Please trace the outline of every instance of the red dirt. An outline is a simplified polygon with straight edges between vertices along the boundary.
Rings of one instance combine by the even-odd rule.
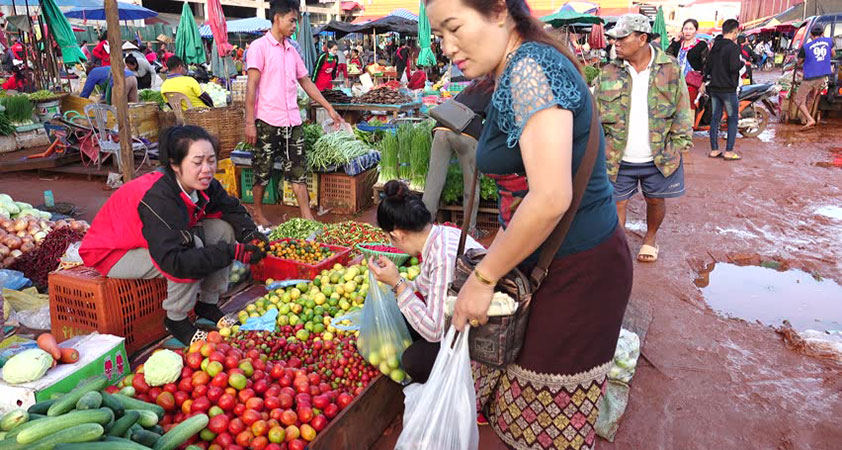
[[[823,124],[812,132],[797,133],[798,125],[775,125],[758,139],[738,138],[737,149],[745,158],[737,163],[705,158],[709,147],[706,135],[697,135],[692,156],[686,167],[688,192],[682,199],[668,201],[668,214],[659,236],[660,260],[653,264],[636,264],[632,303],[652,311],[654,317],[643,346],[644,356],[631,386],[631,401],[614,443],[599,441],[599,449],[826,449],[839,448],[842,436],[839,420],[842,415],[842,367],[830,361],[806,356],[787,349],[773,328],[717,316],[705,304],[693,281],[698,271],[714,260],[776,259],[842,283],[842,222],[813,214],[822,205],[842,205],[842,169],[816,166],[817,162],[832,161],[831,149],[838,146],[842,128]],[[84,218],[90,220],[109,194],[101,189],[104,182],[64,176],[54,180],[40,180],[32,173],[0,175],[0,191],[32,204],[42,203],[42,190],[52,188],[56,201],[70,201],[84,209]],[[645,205],[639,196],[630,205],[629,240],[633,254],[640,248]],[[487,427],[480,428],[482,449],[503,448]],[[397,426],[373,448],[392,448],[401,428]],[[278,221],[284,213],[297,216],[295,208],[270,207],[269,218]],[[373,221],[373,209],[363,213],[360,220]],[[328,215],[326,221],[341,219]]]

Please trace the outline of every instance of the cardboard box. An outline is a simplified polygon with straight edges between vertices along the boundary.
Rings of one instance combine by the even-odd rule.
[[[50,370],[40,379],[33,382],[13,385],[0,381],[0,414],[15,408],[26,408],[39,401],[48,400],[53,393],[67,393],[83,381],[94,376],[104,374],[109,378],[110,384],[115,384],[131,371],[124,343],[124,338],[107,334],[93,334],[77,336],[61,343],[59,347],[73,347],[79,351],[80,360],[73,364],[60,364]]]

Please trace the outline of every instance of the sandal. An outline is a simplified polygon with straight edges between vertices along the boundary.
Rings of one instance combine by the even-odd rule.
[[[726,154],[722,156],[727,161],[735,161],[743,159],[740,155],[735,152],[732,151],[730,157],[727,153],[729,153],[730,152],[726,152]]]
[[[716,158],[723,157],[723,153],[720,151],[716,150],[712,150],[709,154],[708,157],[711,158]]]
[[[818,124],[815,122],[811,124],[806,124],[802,126],[799,130],[801,132],[809,130],[815,127]]]
[[[236,314],[230,313],[220,318],[216,325],[220,329],[228,327],[229,328],[239,324],[239,320],[237,318]]]
[[[652,263],[656,262],[658,260],[659,250],[659,246],[652,246],[645,243],[641,248],[637,256],[637,259],[639,262]]]

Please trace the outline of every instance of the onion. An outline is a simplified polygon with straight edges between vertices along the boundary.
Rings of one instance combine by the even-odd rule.
[[[33,234],[41,229],[38,224],[37,222],[30,222],[29,226],[28,226],[26,231],[30,234]]]
[[[74,231],[85,231],[86,227],[85,223],[81,221],[75,221],[70,224],[70,228]]]
[[[3,259],[10,255],[11,249],[4,245],[0,244],[0,259]]]
[[[31,251],[35,249],[35,244],[31,242],[25,242],[20,246],[20,250],[24,253]]]
[[[0,228],[7,229],[13,222],[12,220],[3,216],[0,216]]]
[[[1,239],[7,235],[7,233],[1,226],[0,228],[0,239]]]
[[[12,235],[7,235],[4,239],[4,240],[3,244],[13,250],[17,249],[22,245],[22,241],[19,237]]]
[[[44,219],[43,219],[38,222],[39,228],[44,229],[48,228],[50,226],[50,222]]]
[[[57,229],[63,227],[67,225],[67,221],[63,219],[56,222],[55,221],[54,227]]]
[[[39,243],[46,237],[48,233],[44,231],[40,231],[36,233],[33,235],[35,242]]]
[[[14,249],[10,254],[12,257],[16,258],[22,255],[23,253],[22,251],[18,249]]]
[[[20,238],[26,237],[28,233],[27,232],[26,230],[21,230],[16,233],[16,236]]]
[[[15,260],[16,258],[13,256],[7,256],[3,261],[3,266],[6,267],[10,266]]]
[[[25,219],[19,218],[15,220],[13,227],[13,231],[17,232],[22,231],[26,229],[28,225],[28,221]]]

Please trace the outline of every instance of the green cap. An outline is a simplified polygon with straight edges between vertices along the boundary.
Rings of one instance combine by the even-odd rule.
[[[652,34],[652,29],[649,20],[646,16],[639,14],[626,14],[621,16],[615,26],[610,30],[606,32],[606,35],[615,38],[621,39],[636,31],[641,33]]]

